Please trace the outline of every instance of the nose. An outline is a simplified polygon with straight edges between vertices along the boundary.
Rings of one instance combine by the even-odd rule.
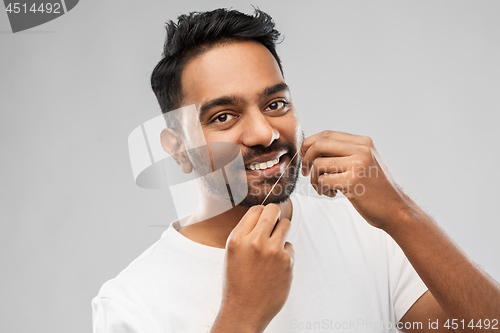
[[[244,145],[248,147],[259,145],[268,146],[272,144],[275,140],[279,139],[280,135],[278,130],[277,130],[269,123],[267,118],[262,114],[260,110],[257,109],[251,112],[248,112],[244,123],[243,122],[244,129],[242,133],[241,140]]]

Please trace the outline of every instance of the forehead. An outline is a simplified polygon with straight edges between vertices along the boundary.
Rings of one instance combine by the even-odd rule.
[[[181,81],[184,105],[196,104],[198,106],[211,99],[223,96],[238,96],[245,101],[258,97],[264,89],[284,81],[277,62],[267,48],[260,43],[249,41],[243,42],[235,42],[218,45],[188,61],[183,70]]]

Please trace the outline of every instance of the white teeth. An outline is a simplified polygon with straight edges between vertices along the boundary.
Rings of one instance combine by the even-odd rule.
[[[247,166],[247,169],[254,170],[261,170],[269,168],[279,163],[279,158],[276,158],[276,159],[265,162],[252,164]]]

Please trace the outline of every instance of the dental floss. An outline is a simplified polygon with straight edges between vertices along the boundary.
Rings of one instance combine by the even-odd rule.
[[[264,203],[272,192],[272,191],[284,174],[295,157],[296,157],[300,150],[297,150],[297,151],[288,164],[285,169],[282,173],[278,179],[272,187],[268,194],[267,194],[265,198],[261,204],[262,206]]]

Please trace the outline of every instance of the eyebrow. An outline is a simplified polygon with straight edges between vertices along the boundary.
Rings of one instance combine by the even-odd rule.
[[[200,108],[199,118],[201,119],[213,108],[219,106],[233,105],[243,103],[242,99],[234,95],[224,96],[209,101],[203,104]],[[260,98],[265,98],[278,92],[285,91],[289,91],[288,85],[283,82],[266,88],[259,95]]]
[[[289,89],[288,85],[283,82],[267,88],[260,94],[261,99],[262,98],[264,98],[274,94],[278,92],[285,91],[289,92]]]
[[[242,99],[241,99],[236,96],[224,96],[209,101],[203,104],[200,108],[200,112],[199,117],[200,119],[213,108],[219,106],[232,105],[237,104],[242,102]]]

